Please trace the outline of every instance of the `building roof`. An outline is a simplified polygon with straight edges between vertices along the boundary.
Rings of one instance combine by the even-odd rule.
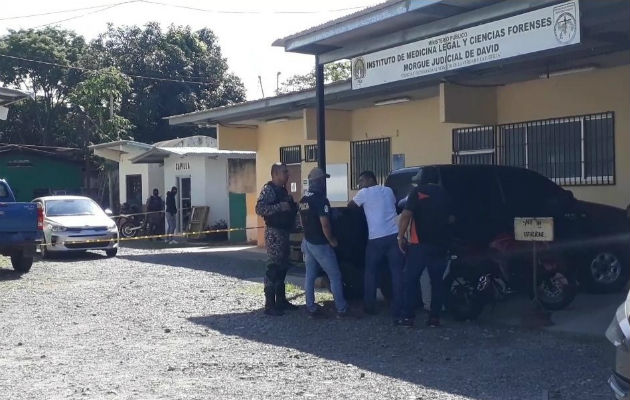
[[[216,138],[208,136],[199,135],[189,136],[190,137],[172,139],[154,143],[154,147],[217,147],[217,142]]]
[[[81,150],[77,148],[58,147],[50,146],[25,145],[23,144],[12,144],[0,143],[0,154],[4,153],[23,152],[64,159],[71,161],[79,161],[82,157]]]
[[[92,145],[87,147],[92,150],[99,149],[113,149],[118,148],[122,146],[130,146],[142,148],[146,148],[147,149],[153,146],[145,143],[130,140],[121,140],[117,141]]]
[[[364,37],[376,37],[415,26],[425,24],[497,3],[502,0],[390,0],[385,2],[333,20],[274,41],[272,45],[284,47],[286,51],[310,54],[319,54],[343,47],[347,42],[356,41]]]
[[[239,151],[221,150],[211,147],[154,147],[146,152],[131,159],[131,163],[163,163],[165,159],[171,156],[182,156],[196,155],[213,157],[217,157],[237,159],[255,159],[256,153],[252,151]]]
[[[23,99],[32,96],[27,93],[20,90],[0,87],[0,106],[5,106]]]

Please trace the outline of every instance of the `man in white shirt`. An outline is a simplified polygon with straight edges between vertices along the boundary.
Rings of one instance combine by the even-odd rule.
[[[389,187],[378,185],[375,175],[372,171],[364,171],[359,176],[359,184],[360,190],[349,204],[349,206],[363,207],[368,224],[369,238],[366,248],[365,261],[364,288],[364,307],[367,314],[375,314],[376,299],[377,272],[386,260],[391,274],[392,286],[392,306],[391,310],[395,325],[398,325],[402,317],[403,273],[404,257],[398,245],[397,234],[398,236],[396,201],[393,191]]]

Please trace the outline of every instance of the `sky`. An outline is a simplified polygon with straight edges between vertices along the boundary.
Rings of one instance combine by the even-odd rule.
[[[276,74],[280,71],[280,81],[294,74],[308,73],[314,66],[314,56],[286,53],[282,47],[271,47],[274,40],[385,1],[381,0],[319,0],[315,2],[300,0],[235,0],[231,1],[205,0],[150,0],[153,4],[141,1],[117,0],[27,0],[22,1],[3,1],[0,17],[0,34],[6,34],[9,29],[20,29],[35,28],[51,23],[77,32],[90,40],[105,30],[108,22],[118,25],[142,25],[151,21],[158,21],[164,28],[171,24],[189,25],[194,29],[211,28],[218,37],[223,56],[227,58],[230,70],[241,78],[246,88],[248,100],[261,98],[262,94],[258,79],[261,75],[265,97],[273,96],[276,86]],[[23,16],[44,13],[55,14],[25,18],[14,18]],[[79,9],[84,9],[70,12],[55,13],[59,11]]]

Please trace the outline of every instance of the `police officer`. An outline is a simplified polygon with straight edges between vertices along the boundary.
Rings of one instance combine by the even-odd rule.
[[[282,163],[275,163],[271,169],[271,180],[263,186],[256,205],[256,213],[264,218],[266,226],[265,231],[265,241],[269,261],[264,281],[265,307],[264,311],[266,315],[277,316],[282,315],[284,310],[291,310],[299,308],[286,300],[285,280],[289,264],[289,254],[290,250],[289,241],[290,231],[294,228],[297,212],[297,206],[285,188],[289,177],[287,166]]]

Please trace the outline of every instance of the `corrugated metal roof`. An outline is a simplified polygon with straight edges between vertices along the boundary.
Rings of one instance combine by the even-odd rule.
[[[21,100],[30,96],[31,95],[20,90],[0,87],[0,106],[4,106],[15,102]]]
[[[131,163],[161,163],[168,157],[172,155],[183,156],[193,155],[214,156],[223,156],[227,158],[254,159],[256,157],[256,153],[252,151],[240,151],[222,150],[212,147],[154,147],[154,148],[131,159]]]

